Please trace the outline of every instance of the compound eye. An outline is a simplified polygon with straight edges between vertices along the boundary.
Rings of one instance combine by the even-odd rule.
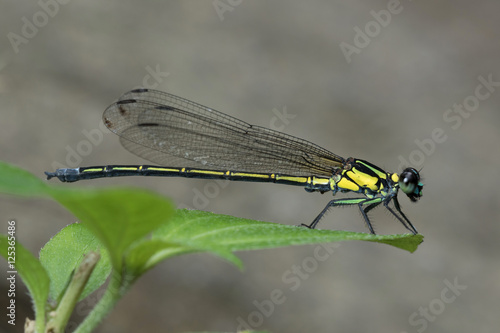
[[[401,174],[399,180],[399,185],[402,191],[407,194],[410,200],[415,201],[422,195],[421,192],[423,186],[420,182],[420,176],[417,170],[413,168],[406,168]]]

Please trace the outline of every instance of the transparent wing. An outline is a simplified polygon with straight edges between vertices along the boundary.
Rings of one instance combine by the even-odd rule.
[[[344,159],[310,142],[276,131],[258,126],[254,126],[233,117],[185,99],[163,92],[145,89],[137,89],[124,94],[117,102],[111,105],[104,111],[103,120],[107,127],[121,138],[121,145],[134,154],[159,165],[177,167],[193,167],[203,169],[266,173],[278,173],[299,176],[331,176],[334,170],[342,167]]]

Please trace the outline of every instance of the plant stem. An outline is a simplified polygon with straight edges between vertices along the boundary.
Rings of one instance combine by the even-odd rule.
[[[78,326],[74,333],[89,333],[95,330],[95,329],[99,324],[108,314],[113,308],[121,297],[126,293],[131,284],[126,281],[121,274],[113,270],[106,292],[83,322]]]
[[[51,318],[47,324],[46,331],[55,333],[64,332],[64,329],[83,290],[100,257],[99,253],[93,252],[89,252],[84,258],[76,270],[56,309],[50,313]]]

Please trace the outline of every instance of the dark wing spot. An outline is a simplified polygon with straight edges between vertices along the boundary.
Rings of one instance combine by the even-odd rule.
[[[124,116],[126,115],[128,111],[123,107],[125,106],[120,105],[118,108],[121,115]]]
[[[104,118],[104,122],[107,128],[111,128],[109,129],[113,128],[113,124],[108,118]]]

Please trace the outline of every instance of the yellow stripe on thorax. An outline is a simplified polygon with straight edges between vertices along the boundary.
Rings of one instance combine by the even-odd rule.
[[[342,189],[351,191],[356,192],[357,192],[361,189],[360,188],[357,184],[343,176],[342,176],[340,180],[340,181],[337,182],[337,186]],[[345,172],[344,170],[343,175]]]
[[[354,167],[352,169],[345,172],[345,176],[346,175],[355,183],[360,187],[364,188],[368,188],[373,191],[378,191],[379,187],[377,185],[378,181],[379,183],[380,178],[375,176],[371,176],[358,170]]]

